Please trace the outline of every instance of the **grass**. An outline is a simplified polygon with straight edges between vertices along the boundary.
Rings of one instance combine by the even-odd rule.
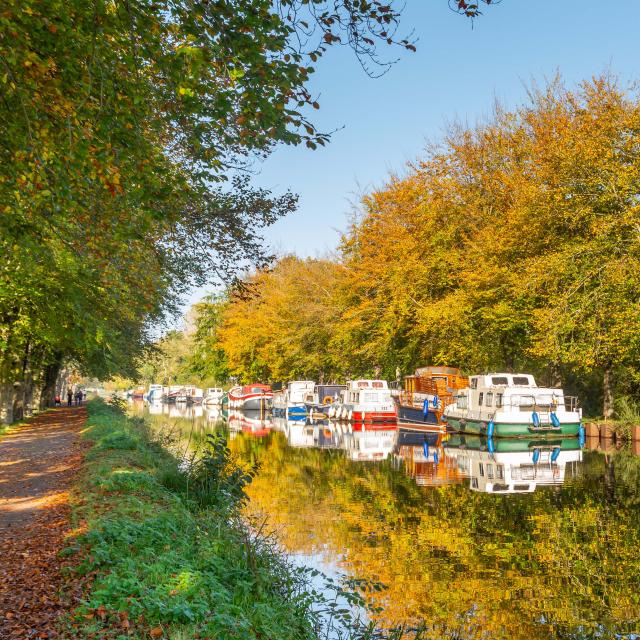
[[[80,581],[83,586],[83,600],[63,622],[62,636],[77,638],[189,638],[301,640],[318,638],[318,620],[303,572],[292,569],[270,542],[254,534],[237,514],[243,497],[242,476],[228,459],[226,465],[214,456],[226,456],[225,450],[213,451],[214,469],[199,468],[195,479],[152,435],[142,419],[127,417],[121,409],[98,400],[88,403],[89,417],[85,437],[94,443],[86,457],[85,472],[76,489],[74,516],[80,533],[65,552],[76,559],[69,581]],[[220,499],[202,500],[202,492],[210,486],[202,481],[206,474],[217,474],[212,485]]]

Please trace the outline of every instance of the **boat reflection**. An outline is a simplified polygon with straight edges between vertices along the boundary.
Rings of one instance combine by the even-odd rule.
[[[461,483],[462,476],[453,460],[445,456],[444,445],[449,436],[440,430],[427,431],[422,429],[418,430],[401,427],[398,431],[396,445],[394,451],[396,461],[404,465],[405,472],[420,486],[437,486]]]
[[[272,430],[274,425],[271,416],[265,417],[264,412],[259,410],[251,411],[230,410],[227,417],[227,422],[229,430],[232,434],[241,432],[254,437],[263,437],[269,434]]]
[[[582,451],[578,440],[574,438],[560,439],[546,442],[509,439],[488,439],[482,436],[454,435],[444,444],[445,456],[456,464],[459,474],[469,479],[469,488],[474,491],[497,494],[518,493],[531,493],[541,486],[558,485],[563,484],[567,475],[576,476],[582,459]]]

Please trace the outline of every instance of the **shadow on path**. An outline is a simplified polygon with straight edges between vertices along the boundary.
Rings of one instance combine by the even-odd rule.
[[[58,553],[64,546],[64,538],[69,529],[69,489],[82,461],[79,433],[86,420],[86,409],[82,407],[64,407],[42,414],[0,439],[0,576],[0,638],[55,638],[55,622],[62,610],[59,593],[62,583]]]

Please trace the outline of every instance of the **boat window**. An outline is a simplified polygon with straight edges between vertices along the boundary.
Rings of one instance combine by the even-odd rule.
[[[513,379],[513,384],[516,385],[523,385],[528,386],[530,383],[529,377],[525,376],[514,376]]]
[[[484,476],[484,465],[481,461],[479,464],[479,472],[480,476]]]
[[[456,399],[456,403],[458,408],[463,409],[467,409],[468,407],[468,400],[467,396],[457,396]]]
[[[476,478],[472,478],[471,481],[471,487],[477,489],[478,487],[478,479]]]
[[[484,392],[480,392],[479,395],[478,405],[481,406],[483,405]]]
[[[384,383],[381,381],[374,381],[372,384],[373,388],[382,388],[384,387]]]
[[[517,484],[512,488],[517,491],[527,491],[530,489],[530,485],[527,484],[523,485]]]
[[[496,396],[496,402],[495,404],[496,408],[502,407],[503,405],[503,394],[501,393],[497,393]]]
[[[472,389],[476,389],[477,388],[478,380],[476,377],[470,379],[470,386]]]
[[[492,384],[497,386],[498,385],[508,385],[508,378],[505,376],[495,376],[497,377],[492,377]]]
[[[358,388],[367,388],[369,385],[368,381],[358,381]]]
[[[493,393],[488,391],[486,395],[485,406],[490,407],[494,406],[493,405]]]
[[[364,398],[363,402],[368,402],[373,403],[377,401],[378,399],[378,394],[374,392],[375,393],[365,393],[363,394]]]
[[[495,483],[493,486],[493,491],[496,492],[502,492],[507,491],[509,490],[509,486],[505,484],[501,484]]]
[[[251,389],[251,393],[259,393],[263,391],[263,389],[259,387],[255,387]]]
[[[491,464],[487,464],[486,470],[487,472],[487,478],[492,479],[493,479],[494,475],[493,465]]]
[[[496,474],[498,479],[504,479],[504,466],[502,465],[496,465]]]

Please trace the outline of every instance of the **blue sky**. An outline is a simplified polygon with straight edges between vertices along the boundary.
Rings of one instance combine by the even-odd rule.
[[[427,140],[438,140],[449,121],[462,120],[470,124],[489,115],[496,98],[510,108],[526,101],[526,87],[533,80],[543,82],[559,71],[570,85],[609,69],[628,82],[640,78],[640,14],[631,2],[606,2],[602,0],[506,0],[483,9],[485,13],[473,23],[449,10],[447,0],[407,0],[400,31],[414,31],[418,46],[417,54],[390,48],[386,53],[401,58],[384,77],[373,79],[366,75],[348,47],[334,48],[317,65],[310,87],[319,97],[321,110],[314,113],[314,121],[321,130],[336,130],[328,147],[314,151],[304,148],[282,147],[256,167],[255,183],[278,192],[290,189],[301,196],[298,211],[267,230],[266,239],[278,253],[294,252],[303,256],[325,255],[336,249],[340,231],[346,228],[352,207],[359,195],[383,185],[391,173],[402,174],[408,162],[420,156]],[[202,297],[202,289],[191,294],[190,303]]]

